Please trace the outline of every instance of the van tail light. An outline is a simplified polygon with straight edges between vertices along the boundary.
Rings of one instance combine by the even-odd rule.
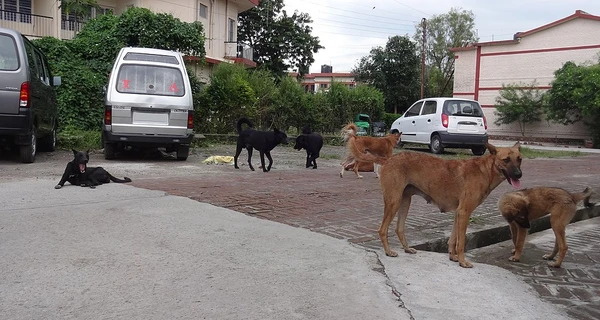
[[[111,106],[107,106],[105,107],[104,118],[104,124],[107,125],[111,125],[112,123],[112,108]]]
[[[443,127],[447,128],[449,123],[449,116],[446,114],[442,113],[441,118]]]
[[[188,111],[187,128],[190,129],[194,129],[194,112],[192,111]]]
[[[487,120],[485,116],[483,118],[485,130],[487,130],[488,129]]]
[[[19,106],[25,108],[29,108],[30,106],[30,83],[28,82],[23,82],[20,89],[20,97]]]

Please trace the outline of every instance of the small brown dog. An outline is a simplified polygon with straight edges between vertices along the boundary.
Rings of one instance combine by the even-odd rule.
[[[343,177],[343,174],[347,167],[352,166],[355,174],[359,179],[363,177],[358,173],[360,168],[364,162],[373,164],[376,177],[378,177],[379,169],[378,164],[371,161],[362,161],[358,160],[361,154],[368,152],[379,159],[386,159],[392,156],[394,147],[400,142],[401,133],[397,133],[389,134],[383,137],[357,136],[357,127],[354,123],[350,123],[342,129],[342,135],[344,140],[347,143],[348,155],[345,161],[341,163],[342,167],[340,173],[340,177]]]
[[[583,192],[577,193],[570,193],[564,189],[547,187],[536,187],[529,189],[505,193],[498,201],[499,210],[504,218],[509,222],[512,240],[515,248],[512,251],[513,255],[509,259],[509,261],[519,261],[522,253],[524,244],[531,221],[550,214],[550,222],[556,238],[554,248],[552,252],[543,256],[543,259],[549,260],[553,260],[558,252],[558,257],[556,261],[549,262],[548,266],[559,268],[567,252],[567,248],[565,231],[566,227],[571,221],[576,212],[578,203],[583,200],[586,207],[591,207],[595,204],[588,202],[593,192],[590,188],[586,188]]]

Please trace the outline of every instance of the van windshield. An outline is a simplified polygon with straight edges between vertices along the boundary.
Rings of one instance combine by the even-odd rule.
[[[19,63],[17,51],[16,44],[14,40],[11,36],[4,34],[0,34],[0,70],[7,71],[14,71],[19,69]]]
[[[448,100],[444,102],[443,113],[447,115],[454,116],[480,117],[483,117],[484,115],[479,103],[472,101],[452,100]]]
[[[180,70],[176,68],[144,65],[124,64],[119,70],[117,79],[116,90],[121,93],[172,96],[181,97],[185,95],[185,90],[183,76]]]

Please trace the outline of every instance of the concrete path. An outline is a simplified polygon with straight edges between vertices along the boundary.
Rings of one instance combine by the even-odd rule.
[[[399,258],[378,257],[377,253],[325,235],[275,222],[254,218],[237,212],[184,198],[125,185],[110,184],[91,189],[69,186],[54,190],[55,180],[28,180],[0,184],[0,319],[399,319],[565,319],[562,310],[539,299],[538,294],[521,282],[519,277],[501,268],[479,264],[473,269],[463,269],[447,260],[444,254],[421,252],[415,255],[402,254]]]

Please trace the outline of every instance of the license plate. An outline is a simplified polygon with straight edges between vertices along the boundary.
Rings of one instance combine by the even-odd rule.
[[[157,112],[147,112],[133,111],[133,124],[138,124],[161,125],[169,125],[169,114],[165,112],[155,113]]]

